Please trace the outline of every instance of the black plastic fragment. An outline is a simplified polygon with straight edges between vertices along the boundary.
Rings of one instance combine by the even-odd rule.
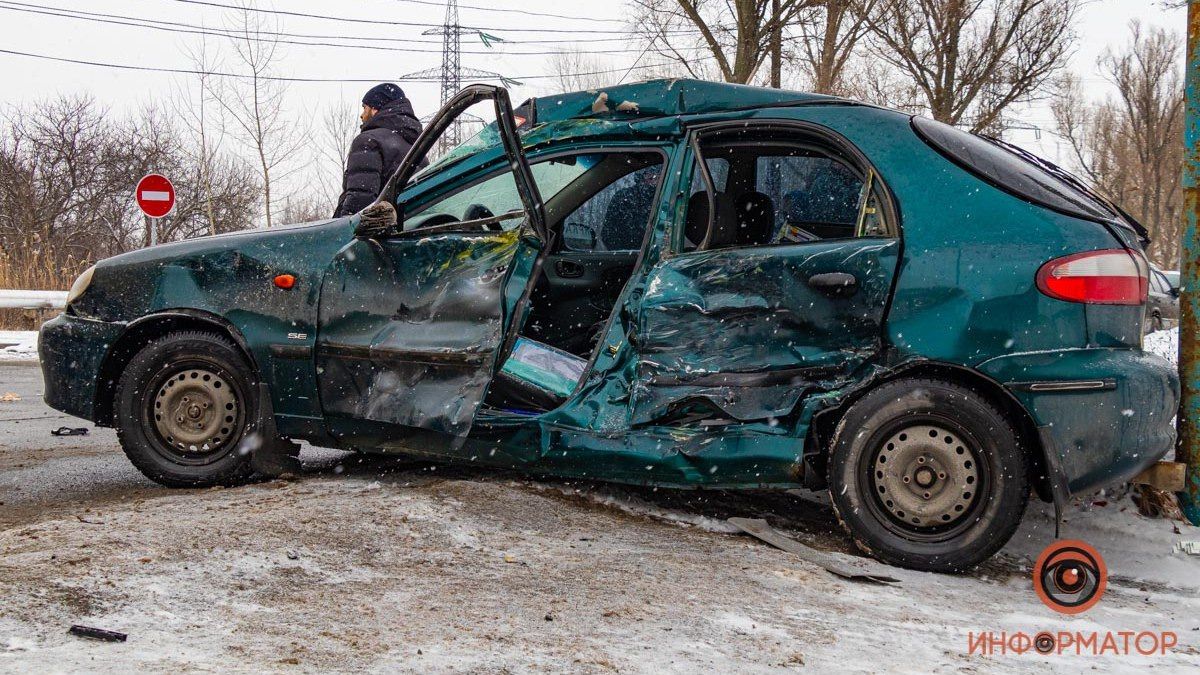
[[[128,634],[80,625],[73,625],[69,630],[70,634],[80,637],[102,641],[111,642],[125,642]]]
[[[75,427],[75,428],[63,426],[51,431],[51,434],[55,436],[85,436],[89,434],[89,429],[85,427]]]

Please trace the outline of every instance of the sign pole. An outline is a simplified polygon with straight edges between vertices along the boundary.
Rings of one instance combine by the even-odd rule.
[[[1175,460],[1185,465],[1184,489],[1178,495],[1182,512],[1193,525],[1200,525],[1200,334],[1200,211],[1200,0],[1188,0],[1186,90],[1184,134],[1184,166],[1182,180],[1184,203],[1184,233],[1182,243],[1179,342],[1179,368],[1182,396],[1177,418],[1179,438]]]

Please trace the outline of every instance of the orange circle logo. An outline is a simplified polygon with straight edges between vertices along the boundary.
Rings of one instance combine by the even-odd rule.
[[[1088,610],[1099,601],[1105,590],[1107,582],[1107,569],[1102,558],[1094,548],[1085,542],[1076,540],[1060,540],[1052,543],[1040,554],[1033,571],[1034,588],[1040,600],[1051,609],[1061,613],[1074,615]]]

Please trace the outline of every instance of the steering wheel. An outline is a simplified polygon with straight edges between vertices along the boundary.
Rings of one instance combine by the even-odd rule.
[[[436,214],[424,220],[418,225],[415,227],[422,228],[443,225],[459,222],[459,219],[451,214]]]
[[[494,213],[485,205],[475,203],[468,206],[464,213],[463,221],[468,221],[494,217]],[[503,229],[499,222],[493,222],[486,225],[487,229],[491,231],[499,231]]]

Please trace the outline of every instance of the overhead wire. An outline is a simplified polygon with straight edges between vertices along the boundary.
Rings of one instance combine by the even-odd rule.
[[[204,0],[167,0],[172,2],[200,6],[212,7],[243,12],[324,20],[347,23],[430,28],[441,28],[442,24],[347,17],[293,11],[240,6]],[[460,28],[485,31],[489,33],[522,32],[569,34],[628,34],[629,30],[617,29],[579,29],[532,27],[528,28],[491,26],[485,27],[464,25]],[[669,31],[669,34],[697,34],[698,30],[681,29]]]
[[[397,78],[393,76],[377,78],[326,78],[310,77],[249,75],[216,71],[130,65],[55,56],[0,48],[0,53],[43,60],[123,70],[210,76],[271,81],[321,83],[356,83],[390,81],[431,82],[441,81],[439,77]],[[628,69],[624,67],[583,72],[549,75],[544,74],[509,76],[504,79],[516,81],[554,79],[564,76],[585,76],[609,74],[623,72]],[[669,62],[635,66],[637,70],[659,68],[671,65]]]
[[[245,36],[233,29],[157,20],[124,15],[71,10],[6,0],[0,0],[0,10],[28,13],[82,21],[124,26],[173,33],[201,35],[237,39],[241,39]],[[264,31],[271,41],[292,45],[414,53],[441,53],[441,49],[423,49],[412,47],[392,47],[357,44],[341,44],[326,42],[301,40],[348,40],[361,41],[373,39],[356,36],[330,36],[298,34],[284,32]],[[494,49],[484,50],[464,50],[460,53],[471,55],[494,55],[500,53],[506,56],[545,56],[579,54],[604,55],[620,53],[644,53],[646,50],[630,49],[611,49],[596,51],[583,50],[499,51]],[[391,42],[407,42],[410,40],[399,38],[379,38]],[[441,40],[433,41],[413,41],[422,44],[441,44]],[[699,46],[687,49],[703,50]],[[522,44],[526,41],[517,41],[512,44]],[[283,38],[300,38],[300,41]]]
[[[460,9],[509,14],[517,14],[535,17],[554,18],[582,21],[614,23],[626,23],[621,19],[584,17],[543,12],[510,8],[485,7],[476,5],[469,5],[459,4]],[[445,3],[434,0],[393,0],[402,3],[441,7],[445,8]]]

